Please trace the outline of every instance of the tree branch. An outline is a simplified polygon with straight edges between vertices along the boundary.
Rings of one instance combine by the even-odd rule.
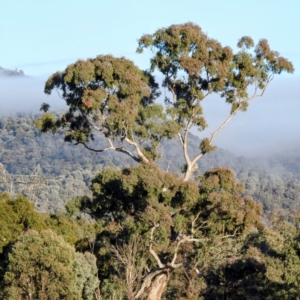
[[[159,267],[159,269],[154,270],[147,274],[144,278],[143,283],[141,287],[137,293],[134,298],[136,299],[138,298],[146,291],[151,287],[152,279],[156,276],[161,274],[166,271],[165,270],[169,268],[169,267],[163,264],[158,256],[152,247],[153,241],[153,237],[155,229],[159,227],[159,225],[157,222],[151,229],[150,238],[149,251],[156,261]]]
[[[155,224],[151,229],[150,242],[149,247],[149,251],[156,261],[159,267],[160,268],[164,268],[165,266],[161,261],[157,254],[156,253],[153,249],[152,247],[153,241],[153,236],[155,229],[159,227],[159,224]]]
[[[143,162],[147,164],[149,164],[149,160],[148,159],[142,152],[138,144],[131,140],[127,137],[126,136],[124,140],[131,145],[133,145],[135,148],[139,157],[139,162]]]
[[[211,134],[211,137],[209,141],[209,145],[211,145],[213,142],[216,135],[221,131],[222,131],[227,124],[232,118],[237,111],[239,109],[240,105],[239,106],[233,113],[232,112],[229,116],[217,130]],[[195,165],[198,160],[205,154],[201,151],[198,155],[194,156],[193,160],[192,161],[192,165]]]
[[[175,92],[172,86],[170,85],[168,85],[168,87],[170,90],[172,94],[173,98],[173,106],[177,101],[177,97]],[[170,78],[169,76],[168,79]]]
[[[180,137],[179,138],[180,142],[182,146],[182,148],[184,144],[182,136],[180,132],[176,134]]]
[[[195,242],[201,242],[205,240],[204,238],[200,239],[199,238],[195,238],[192,236],[183,235],[181,239],[182,240],[179,240],[176,246],[174,255],[172,261],[170,265],[173,268],[177,268],[183,265],[185,263],[181,263],[175,264],[178,255],[178,251],[181,244],[188,242],[188,243]]]
[[[209,141],[209,145],[211,145],[213,142],[217,134],[223,130],[224,128],[236,113],[241,107],[242,103],[250,101],[256,98],[262,97],[264,94],[267,87],[272,80],[273,80],[274,74],[270,75],[265,86],[260,94],[257,94],[257,86],[255,89],[254,94],[250,97],[239,102],[239,104],[236,110],[229,115],[228,117],[221,125],[216,131],[211,134],[211,137]],[[191,166],[194,166],[197,162],[204,154],[203,152],[198,153],[200,154],[195,155],[192,161],[190,162]],[[239,95],[238,98],[240,98]]]
[[[95,149],[82,142],[78,142],[74,145],[81,144],[87,149],[91,151],[96,153],[100,153],[102,152],[111,150],[120,152],[126,154],[136,161],[136,162],[140,163],[141,161],[142,160],[131,153],[131,152],[125,149],[121,148],[117,148],[113,146],[111,141],[109,141],[111,146],[103,149]]]

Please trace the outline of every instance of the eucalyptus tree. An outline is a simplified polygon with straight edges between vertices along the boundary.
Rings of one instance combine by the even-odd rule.
[[[123,170],[107,169],[98,174],[92,182],[91,187],[93,198],[83,197],[70,201],[66,207],[70,214],[76,216],[81,212],[87,213],[101,224],[102,231],[98,234],[98,241],[96,248],[101,286],[104,299],[109,299],[114,291],[118,290],[120,298],[139,299],[146,297],[150,300],[161,299],[162,295],[168,299],[198,299],[205,285],[206,274],[212,269],[217,269],[220,265],[237,257],[247,241],[252,230],[262,230],[261,218],[262,208],[249,197],[242,197],[243,185],[234,181],[234,173],[227,169],[216,168],[206,172],[200,179],[199,184],[194,181],[183,182],[179,176],[161,171],[154,165],[139,165],[132,168]]]
[[[236,53],[228,46],[223,47],[218,41],[207,36],[198,25],[192,23],[180,24],[157,30],[154,34],[146,34],[140,38],[137,52],[141,53],[145,49],[150,49],[153,54],[150,63],[150,72],[158,70],[163,77],[162,86],[170,92],[171,96],[165,98],[168,114],[179,126],[177,133],[181,143],[186,163],[184,180],[188,180],[196,169],[198,160],[206,153],[216,148],[213,144],[215,137],[227,124],[238,111],[246,111],[250,101],[258,97],[263,96],[266,89],[275,76],[284,72],[292,73],[294,69],[292,64],[277,52],[270,49],[267,39],[262,39],[255,45],[251,37],[245,36],[240,39],[237,45],[240,50]],[[196,127],[201,131],[208,127],[201,105],[203,100],[212,94],[219,94],[231,107],[228,116],[220,126],[207,137],[203,138],[199,146],[199,152],[194,157],[190,157],[188,149],[188,137],[192,126]]]
[[[124,153],[140,163],[147,163],[151,160],[155,160],[158,156],[157,148],[162,138],[174,136],[174,131],[176,124],[166,118],[161,105],[154,104],[155,98],[159,95],[158,87],[153,78],[148,72],[142,71],[130,61],[124,58],[116,58],[110,55],[100,55],[94,59],[80,60],[70,65],[62,72],[57,72],[49,77],[45,85],[45,93],[50,94],[55,89],[64,100],[69,108],[68,112],[58,117],[48,112],[49,104],[43,103],[41,109],[45,112],[35,125],[43,132],[50,131],[54,133],[60,130],[66,130],[65,141],[70,142],[76,145],[80,144],[94,152],[101,152],[112,150]],[[106,138],[107,144],[97,145],[96,139],[100,135]]]

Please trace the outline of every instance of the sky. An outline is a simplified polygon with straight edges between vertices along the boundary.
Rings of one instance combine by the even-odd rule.
[[[239,113],[216,139],[217,145],[240,154],[250,154],[280,147],[286,143],[300,143],[300,95],[298,86],[300,82],[300,41],[299,37],[300,21],[300,1],[290,0],[217,0],[213,1],[201,0],[85,0],[0,0],[1,17],[0,22],[0,67],[22,70],[30,77],[18,84],[14,81],[0,79],[0,113],[31,110],[38,112],[41,102],[48,102],[55,108],[64,107],[56,95],[48,97],[43,94],[43,85],[48,76],[57,71],[62,71],[70,64],[79,59],[93,58],[100,54],[111,54],[118,57],[124,56],[132,60],[142,69],[148,69],[150,54],[136,54],[137,39],[144,34],[154,33],[157,29],[175,24],[190,22],[198,24],[209,36],[234,49],[239,38],[249,34],[256,42],[261,38],[268,39],[270,46],[292,62],[295,68],[294,74],[277,76],[263,98],[252,102],[247,113]],[[203,104],[212,128],[218,126],[229,112],[229,108],[219,99],[213,98]]]

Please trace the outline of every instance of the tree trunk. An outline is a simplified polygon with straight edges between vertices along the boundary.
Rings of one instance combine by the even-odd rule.
[[[168,277],[166,273],[164,273],[157,276],[156,277],[152,283],[150,288],[148,294],[147,300],[160,300],[163,293],[166,287],[168,279]]]
[[[184,182],[188,181],[191,177],[194,171],[194,170],[193,166],[189,166],[186,171],[184,175],[184,179],[183,180]]]

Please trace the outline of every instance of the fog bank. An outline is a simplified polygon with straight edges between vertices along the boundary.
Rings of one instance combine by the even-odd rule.
[[[297,147],[300,151],[300,92],[298,87],[300,82],[300,78],[294,77],[288,78],[276,78],[267,89],[263,97],[251,100],[247,111],[237,113],[215,139],[214,144],[237,154],[242,155],[253,156],[267,154],[271,152],[281,152],[288,148],[293,148]],[[230,106],[224,103],[224,99],[215,97],[212,97],[203,101],[204,114],[212,132],[220,126],[228,116],[230,111]],[[208,129],[203,133],[197,133],[198,136],[209,136]]]
[[[238,112],[221,132],[216,136],[214,144],[219,147],[230,151],[238,155],[253,156],[270,155],[273,153],[281,153],[290,149],[300,149],[300,92],[298,87],[300,80],[298,77],[289,76],[289,77],[276,78],[267,89],[264,96],[251,101],[247,112]],[[51,105],[50,111],[64,110],[68,109],[64,102],[54,91],[51,96],[44,94],[44,84],[47,79],[46,75],[41,77],[4,78],[0,78],[0,116],[7,116],[19,113],[38,113],[42,103],[45,102]],[[204,132],[191,131],[199,137],[206,137],[210,135],[209,130],[212,132],[218,128],[228,116],[230,111],[230,106],[224,103],[224,99],[213,96],[203,101],[203,105],[204,115],[210,128]]]
[[[0,78],[0,116],[6,116],[13,115],[19,113],[38,113],[41,105],[44,102],[50,103],[51,107],[51,110],[55,110],[66,109],[65,103],[57,94],[49,95],[44,94],[44,84],[48,77],[28,77],[24,77]]]

